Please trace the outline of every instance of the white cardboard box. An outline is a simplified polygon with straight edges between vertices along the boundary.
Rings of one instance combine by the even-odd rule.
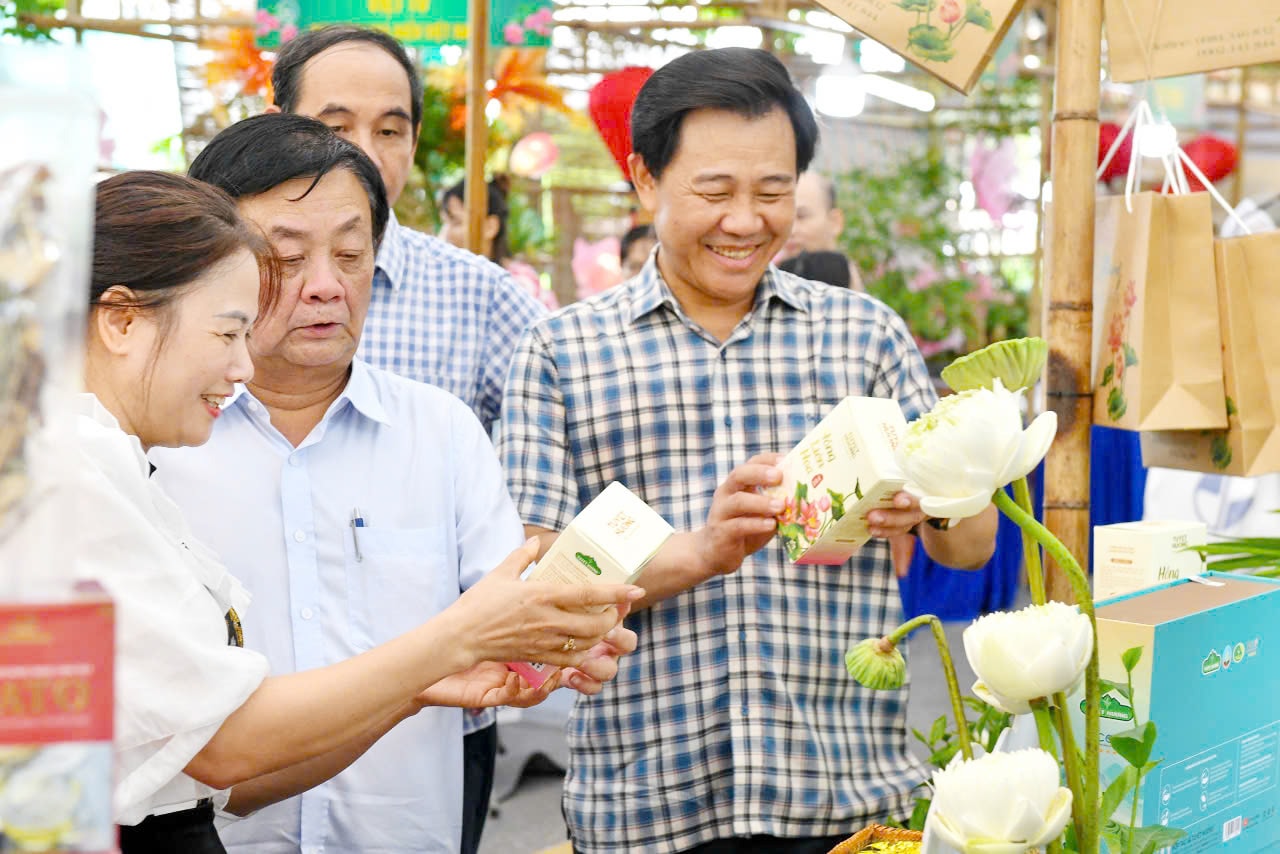
[[[574,518],[539,561],[526,570],[524,579],[567,584],[634,583],[659,549],[674,533],[672,526],[620,482],[611,483]],[[539,687],[556,669],[542,664],[515,662],[507,665],[534,687]]]
[[[1183,550],[1188,546],[1207,543],[1207,529],[1204,523],[1154,520],[1135,521],[1094,527],[1094,600],[1098,601],[1134,592],[1163,583],[1200,574],[1206,570],[1204,560],[1198,552]]]
[[[893,496],[904,487],[905,478],[896,461],[896,450],[908,427],[898,402],[892,399],[850,396],[841,401],[782,461],[783,483],[770,492],[787,500],[787,505],[778,517],[779,532],[789,557],[795,564],[842,564],[870,538],[865,515],[876,507],[891,507]]]

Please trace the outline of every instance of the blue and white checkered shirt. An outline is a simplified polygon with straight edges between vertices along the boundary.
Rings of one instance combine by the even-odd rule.
[[[717,838],[759,834],[789,837],[847,834],[869,820],[908,814],[911,789],[927,775],[906,749],[905,692],[871,692],[857,686],[843,668],[843,654],[855,641],[887,633],[900,620],[901,606],[886,542],[874,540],[842,567],[792,566],[776,540],[731,575],[714,578],[628,619],[640,638],[637,652],[622,659],[620,675],[597,696],[579,698],[568,728],[572,760],[563,800],[575,847],[584,852],[677,852]],[[924,364],[903,321],[883,304],[863,294],[804,280],[770,267],[758,288],[754,307],[722,345],[685,315],[650,260],[638,278],[536,323],[515,353],[499,428],[499,450],[519,513],[526,523],[560,531],[587,502],[615,478],[629,487],[681,531],[703,526],[716,487],[734,467],[760,451],[787,451],[839,401],[849,395],[896,397],[909,420],[931,407],[936,398]]]
[[[523,332],[547,310],[498,265],[430,235],[400,225],[392,215],[377,254],[377,266],[359,356],[376,367],[444,388],[469,405],[488,431],[499,415],[502,391],[512,353]]]
[[[392,373],[443,388],[469,405],[489,433],[499,414],[503,387],[514,347],[526,329],[547,310],[498,265],[433,236],[400,225],[392,213],[379,248],[369,307],[359,350],[361,359]],[[468,734],[491,725],[497,717],[491,709],[464,716],[464,731]]]

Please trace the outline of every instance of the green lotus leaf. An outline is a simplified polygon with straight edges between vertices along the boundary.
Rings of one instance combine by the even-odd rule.
[[[995,379],[999,378],[1006,389],[1015,390],[1033,386],[1042,377],[1048,357],[1048,344],[1043,338],[1021,338],[996,342],[956,360],[941,371],[942,379],[956,392],[980,388],[993,388]]]

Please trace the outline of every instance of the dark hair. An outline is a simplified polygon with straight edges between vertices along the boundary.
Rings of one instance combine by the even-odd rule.
[[[830,285],[847,288],[851,286],[851,277],[848,261],[843,254],[833,251],[805,251],[780,263],[778,268],[803,278],[826,283]]]
[[[163,309],[183,294],[184,288],[237,251],[245,248],[255,256],[261,272],[258,313],[265,316],[274,306],[280,291],[280,269],[275,255],[263,234],[240,216],[234,201],[219,189],[179,175],[153,171],[131,171],[112,176],[97,185],[89,305],[110,308]],[[116,285],[128,288],[133,296],[103,300],[104,293]]]
[[[374,244],[379,244],[389,219],[389,209],[384,186],[376,166],[359,148],[335,135],[323,123],[304,116],[280,113],[270,113],[247,118],[224,129],[203,149],[189,167],[190,177],[212,184],[236,199],[266,192],[288,181],[299,178],[313,178],[312,185],[298,197],[303,199],[326,174],[335,169],[344,169],[352,173],[364,188],[370,202]]]
[[[423,83],[414,64],[401,43],[382,31],[350,25],[335,25],[301,32],[278,50],[272,73],[272,84],[275,104],[286,113],[295,112],[300,95],[305,65],[315,56],[336,45],[347,43],[364,43],[383,49],[404,68],[410,85],[410,106],[413,131],[417,132],[421,124],[424,96]]]
[[[809,106],[780,61],[765,50],[744,48],[724,48],[690,52],[656,70],[638,93],[631,114],[631,145],[654,178],[660,177],[677,151],[682,123],[687,113],[700,109],[727,110],[749,118],[760,118],[776,107],[784,109],[790,120],[795,136],[797,174],[806,170],[813,157],[818,138],[818,127]]]
[[[632,246],[637,242],[641,240],[648,239],[656,240],[656,234],[652,225],[645,224],[632,227],[622,237],[620,243],[620,257],[625,260]]]
[[[499,175],[487,183],[487,201],[486,216],[495,216],[498,220],[498,230],[492,241],[489,258],[496,263],[500,263],[511,256],[507,240],[509,212],[508,192],[509,188],[509,179],[503,175]],[[449,199],[456,199],[465,208],[465,181],[460,181],[445,190],[442,199],[442,207],[446,206]]]

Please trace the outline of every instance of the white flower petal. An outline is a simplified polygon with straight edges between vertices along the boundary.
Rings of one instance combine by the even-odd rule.
[[[1065,787],[1060,787],[1051,802],[1042,833],[1037,837],[1028,841],[1034,846],[1043,846],[1060,837],[1071,817],[1072,795],[1071,790]]]
[[[978,680],[973,685],[971,690],[978,698],[1004,712],[1013,715],[1024,715],[1031,713],[1031,708],[1028,702],[1000,696],[990,690],[982,681]]]
[[[993,491],[973,493],[969,495],[960,497],[945,497],[930,495],[920,497],[921,510],[928,515],[937,518],[960,519],[972,517],[983,511],[987,505],[991,502]]]
[[[964,854],[1021,854],[1033,847],[1022,843],[1009,841],[972,841],[964,847]]]
[[[965,844],[965,838],[955,829],[950,826],[946,819],[931,810],[926,822],[926,826],[924,834],[924,842],[933,844],[922,847],[922,854],[936,854],[942,850],[944,846],[949,846],[954,849],[963,851]]]
[[[1034,470],[1047,453],[1057,433],[1057,417],[1055,412],[1047,411],[1037,416],[1023,433],[1015,463],[1006,473],[1007,479],[1001,486],[1025,476]]]

